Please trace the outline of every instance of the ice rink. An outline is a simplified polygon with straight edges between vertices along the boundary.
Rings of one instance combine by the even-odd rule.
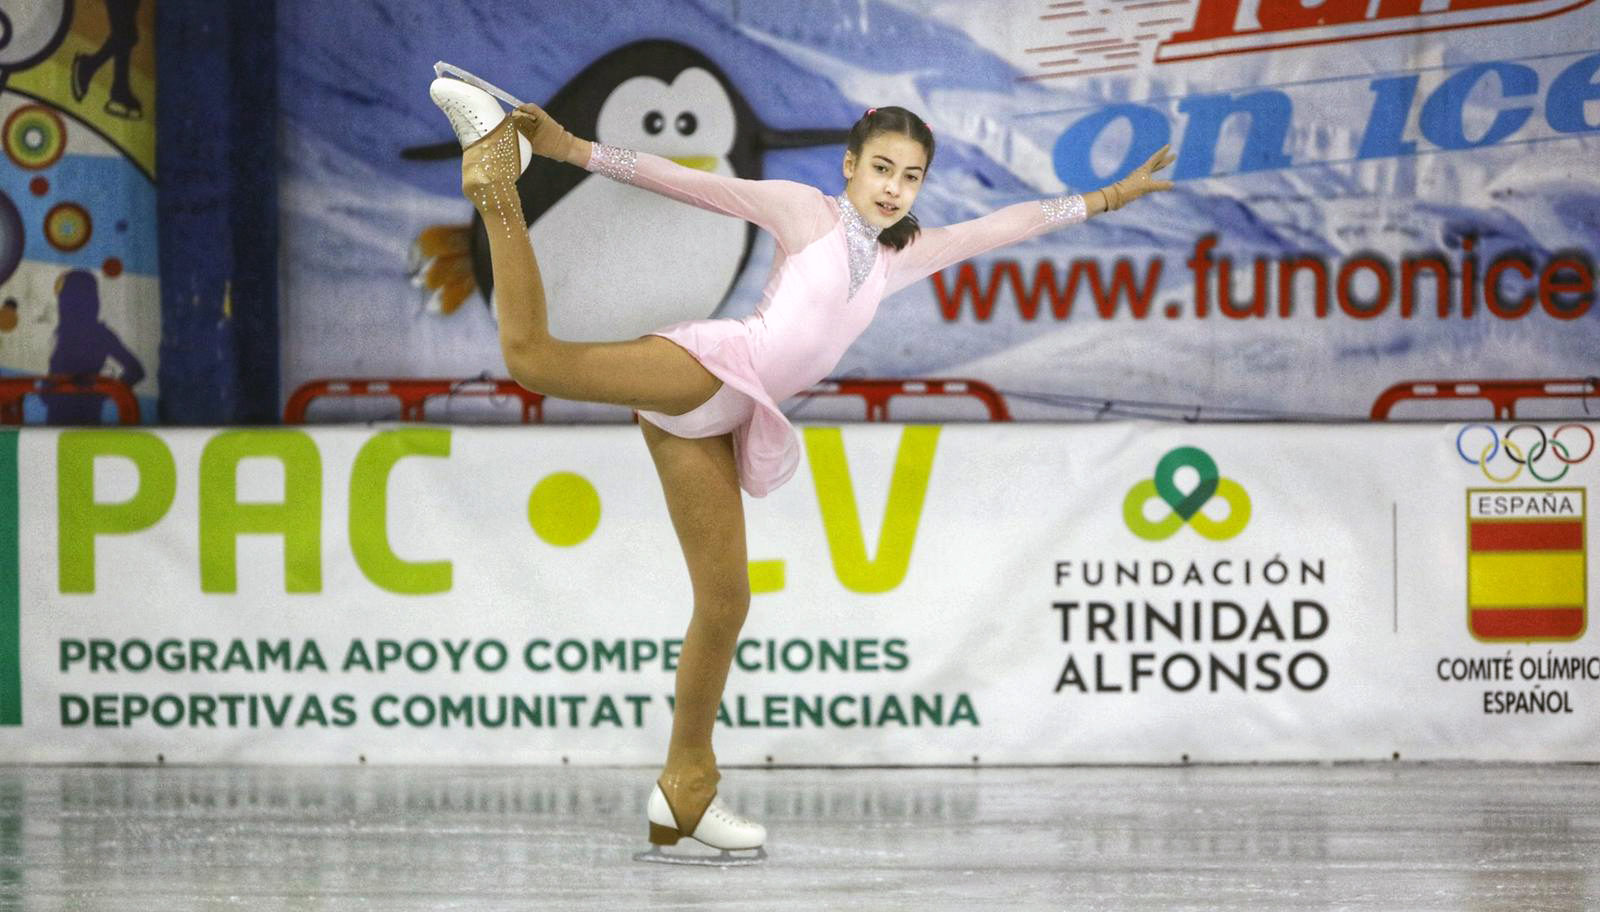
[[[1399,764],[935,769],[725,769],[721,792],[737,812],[767,824],[769,860],[762,866],[723,869],[641,864],[630,857],[646,846],[644,805],[655,770],[615,768],[171,767],[0,767],[0,908],[29,910],[350,909],[793,909],[958,909],[1585,910],[1600,907],[1600,766]]]

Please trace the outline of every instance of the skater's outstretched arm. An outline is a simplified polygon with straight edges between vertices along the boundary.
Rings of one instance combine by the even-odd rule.
[[[783,180],[751,180],[725,176],[685,166],[658,155],[580,139],[567,132],[537,105],[525,104],[516,111],[518,126],[529,139],[535,152],[706,210],[747,220],[774,235],[781,250],[794,252],[828,231],[827,208],[821,191],[801,183]]]
[[[584,165],[589,171],[643,188],[696,207],[750,221],[773,235],[784,250],[792,253],[827,230],[818,220],[826,211],[822,193],[814,187],[794,181],[741,179],[683,166],[661,156],[592,142],[593,153]]]
[[[1008,206],[981,217],[952,225],[922,230],[914,240],[890,260],[885,295],[890,294],[955,263],[994,249],[1033,237],[1051,230],[1082,222],[1091,216],[1120,206],[1146,193],[1172,188],[1172,182],[1152,178],[1151,173],[1171,162],[1169,147],[1165,146],[1141,167],[1122,180],[1103,189],[1051,199],[1029,201]]]

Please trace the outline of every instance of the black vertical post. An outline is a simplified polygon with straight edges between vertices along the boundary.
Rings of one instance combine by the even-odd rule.
[[[276,39],[275,0],[240,3],[211,0],[145,0],[156,3],[157,115],[157,184],[162,312],[159,415],[164,424],[270,424],[279,421]]]

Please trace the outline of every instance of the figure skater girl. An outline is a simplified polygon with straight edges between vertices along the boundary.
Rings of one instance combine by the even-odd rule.
[[[910,212],[933,159],[935,140],[928,123],[902,107],[870,108],[851,128],[842,164],[844,191],[836,196],[787,180],[742,180],[679,165],[659,156],[575,138],[534,104],[521,104],[506,115],[495,98],[515,99],[470,75],[441,64],[466,80],[441,77],[429,88],[463,145],[462,191],[479,211],[488,232],[503,357],[512,378],[527,389],[570,400],[612,403],[635,408],[688,568],[694,603],[676,674],[674,718],[665,764],[647,804],[651,849],[639,859],[744,864],[764,858],[765,827],[730,813],[716,797],[719,774],[712,746],[713,728],[738,636],[751,602],[741,489],[760,498],[790,479],[800,460],[800,441],[777,404],[825,378],[869,323],[883,298],[961,260],[1068,225],[1174,185],[1151,175],[1173,161],[1167,145],[1120,182],[1083,194],[1019,203],[957,225],[922,229]],[[553,338],[548,331],[546,299],[515,184],[534,153],[703,208],[752,222],[775,237],[777,252],[759,306],[746,318],[681,321],[627,342],[582,342]],[[722,852],[720,856],[687,856],[660,852],[685,836]],[[626,242],[625,213],[619,213],[619,236]]]

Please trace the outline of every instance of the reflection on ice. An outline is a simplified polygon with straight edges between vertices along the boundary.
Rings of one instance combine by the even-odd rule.
[[[721,796],[735,813],[764,822],[770,833],[765,864],[735,871],[697,871],[630,861],[645,845],[644,805],[655,770],[604,768],[0,768],[0,908],[209,908],[223,905],[420,910],[447,907],[613,908],[620,903],[739,908],[1061,908],[1176,909],[1585,909],[1600,875],[1600,795],[1591,766],[1355,766],[724,770]]]

